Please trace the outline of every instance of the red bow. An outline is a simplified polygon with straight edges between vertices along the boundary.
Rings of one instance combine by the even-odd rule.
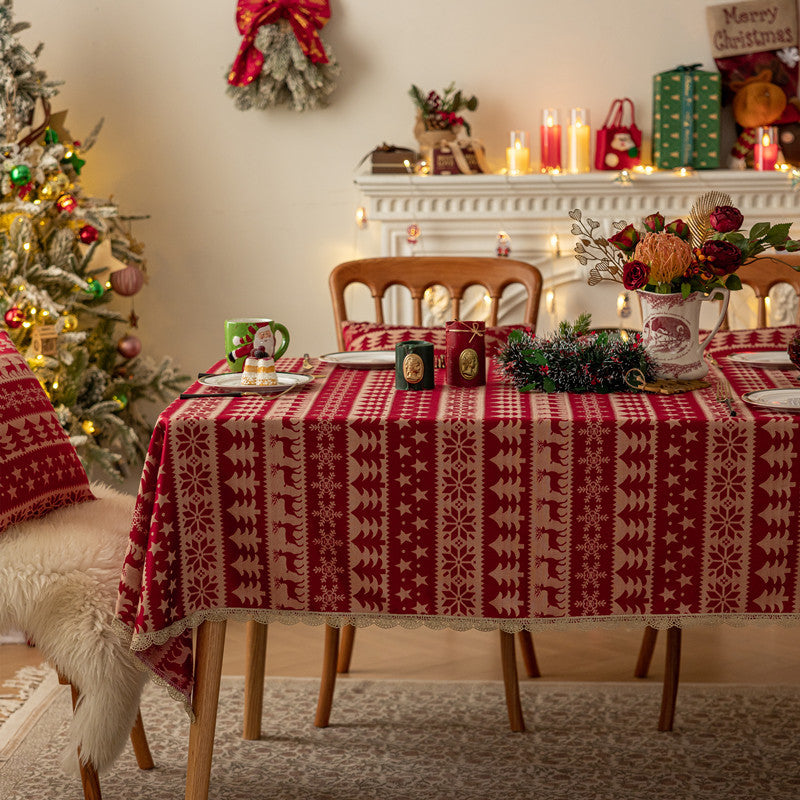
[[[243,40],[228,78],[230,84],[240,86],[249,85],[259,74],[263,65],[264,55],[253,44],[260,26],[277,23],[282,19],[287,19],[304,54],[314,63],[329,63],[318,32],[330,18],[329,0],[237,0],[236,23]]]

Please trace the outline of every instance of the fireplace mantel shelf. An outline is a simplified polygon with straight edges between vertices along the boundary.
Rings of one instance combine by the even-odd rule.
[[[510,234],[512,257],[538,264],[547,285],[581,277],[576,260],[563,258],[572,248],[570,210],[577,208],[600,223],[607,236],[613,231],[612,222],[620,220],[635,221],[657,210],[669,219],[687,215],[695,199],[706,191],[717,190],[730,194],[732,202],[742,211],[747,226],[759,221],[790,222],[800,219],[800,191],[794,190],[789,174],[731,170],[707,170],[681,176],[670,172],[634,173],[628,185],[615,180],[617,172],[593,172],[581,175],[533,174],[513,177],[497,174],[441,176],[382,175],[359,175],[354,180],[365,200],[368,223],[380,229],[380,255],[437,254],[492,255],[500,230]],[[418,245],[407,243],[406,227],[415,221],[422,231]],[[560,241],[560,252],[554,253],[553,241]]]
[[[502,175],[409,176],[405,175],[361,175],[354,180],[362,192],[372,203],[368,211],[370,219],[390,221],[421,215],[429,219],[492,217],[530,217],[533,213],[551,221],[564,216],[573,208],[579,207],[586,213],[604,214],[649,213],[656,210],[666,213],[685,214],[696,196],[714,189],[728,193],[744,213],[764,211],[795,216],[800,210],[800,192],[793,190],[788,174],[730,170],[708,170],[682,176],[667,172],[633,174],[631,184],[615,182],[616,172],[595,172],[579,175],[557,175],[535,174],[511,177]]]

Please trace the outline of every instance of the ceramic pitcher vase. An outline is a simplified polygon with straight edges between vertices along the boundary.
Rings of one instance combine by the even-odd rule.
[[[721,325],[726,313],[729,300],[729,289],[717,288],[707,295],[700,292],[694,292],[685,298],[679,293],[661,294],[638,290],[641,302],[644,345],[656,363],[656,377],[663,379],[693,380],[701,378],[707,374],[708,368],[703,356],[703,352]],[[699,335],[699,319],[702,302],[722,299],[720,314],[713,328],[701,341]]]

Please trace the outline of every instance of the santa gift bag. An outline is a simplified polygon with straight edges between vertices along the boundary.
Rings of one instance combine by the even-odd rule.
[[[617,170],[628,169],[640,164],[641,141],[642,135],[635,123],[634,103],[628,98],[613,100],[604,124],[597,132],[595,158],[595,168],[599,170]],[[630,111],[630,123],[624,122],[627,105]]]

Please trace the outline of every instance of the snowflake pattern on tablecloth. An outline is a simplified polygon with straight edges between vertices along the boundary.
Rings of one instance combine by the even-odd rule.
[[[195,624],[213,612],[259,609],[267,615],[318,622],[329,618],[395,624],[413,615],[431,624],[480,625],[522,620],[523,624],[638,622],[703,618],[721,613],[739,621],[761,613],[800,616],[800,527],[796,500],[800,478],[799,416],[768,412],[734,401],[736,416],[716,398],[715,387],[724,372],[737,396],[751,389],[798,384],[788,371],[754,370],[726,360],[735,350],[776,349],[792,331],[717,333],[707,388],[678,395],[582,395],[521,393],[492,375],[485,390],[445,388],[440,370],[434,391],[396,391],[391,373],[320,366],[311,387],[277,398],[176,401],[158,420],[147,455],[121,585],[118,613],[146,665],[185,695],[191,691],[191,635],[181,627]],[[157,642],[167,628],[174,633],[163,645]]]

